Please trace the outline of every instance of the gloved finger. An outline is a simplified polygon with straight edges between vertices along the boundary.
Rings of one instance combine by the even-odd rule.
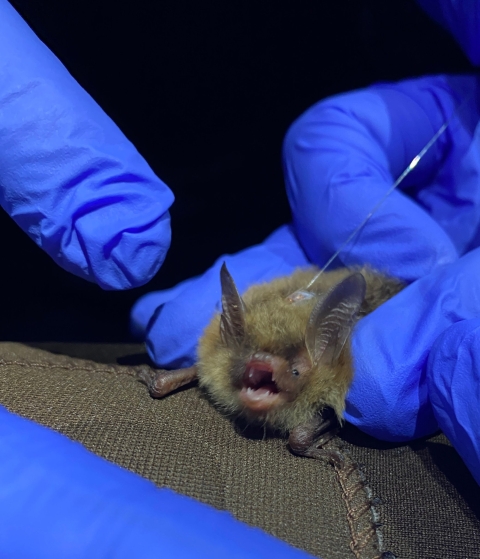
[[[145,340],[148,330],[149,324],[156,309],[168,302],[179,297],[182,291],[196,279],[194,278],[182,282],[171,288],[159,291],[150,292],[137,300],[130,313],[130,330],[133,336],[141,341]]]
[[[234,279],[240,293],[244,292],[251,284],[267,281],[277,277],[291,273],[295,268],[308,266],[309,263],[295,237],[290,226],[283,226],[277,230],[262,243],[233,255],[222,256],[204,275],[180,284],[179,289],[174,298],[170,298],[171,292],[164,295],[160,292],[157,299],[153,297],[139,301],[133,311],[134,321],[147,323],[147,349],[152,360],[160,366],[173,369],[192,365],[196,360],[196,347],[199,338],[216,311],[221,310],[219,304],[221,296],[220,281],[220,269],[224,261]],[[160,306],[155,306],[160,301]]]
[[[478,90],[475,77],[453,78],[439,76],[406,81],[399,84],[387,84],[327,99],[312,107],[293,124],[285,139],[284,148],[285,178],[297,236],[311,261],[318,263],[333,254],[362,222],[406,167],[454,112],[461,99]],[[426,198],[419,205],[400,191],[394,191],[341,255],[340,260],[347,265],[369,262],[376,268],[410,281],[426,274],[436,266],[455,260],[460,248],[465,248],[465,237],[474,235],[478,227],[480,198],[477,177],[480,170],[480,160],[477,147],[473,147],[473,122],[478,120],[478,108],[465,125],[460,119],[452,123],[411,173],[403,186]],[[472,224],[463,220],[465,230],[458,239],[450,235],[448,218],[454,219],[453,232],[457,231],[458,218],[448,209],[460,206],[465,192],[455,193],[465,176],[455,176],[459,161],[466,165],[469,197],[463,204],[469,206]],[[444,169],[442,182],[435,183],[436,174],[442,165]],[[435,220],[436,213],[445,219],[440,223]]]
[[[478,483],[480,484],[480,318],[457,322],[440,335],[433,346],[428,359],[426,379],[434,414],[441,428],[455,447]]]
[[[209,559],[230,557],[238,559],[257,558],[308,558],[308,555],[237,521],[230,515],[164,489],[160,490],[151,483],[90,453],[82,446],[56,433],[10,413],[0,407],[0,556],[27,559],[86,559],[161,558],[168,557]]]
[[[355,373],[352,385],[348,394],[345,418],[364,431],[380,439],[395,441],[404,441],[430,434],[439,428],[431,405],[427,380],[427,359],[432,346],[440,334],[455,323],[480,317],[480,290],[478,279],[480,272],[480,249],[476,249],[455,262],[438,268],[426,276],[415,282],[360,321],[355,328],[352,343]]]
[[[132,145],[110,119],[68,73],[59,61],[34,34],[6,0],[0,0],[0,203],[22,229],[60,265],[70,272],[96,282],[105,289],[122,289],[140,285],[148,281],[158,270],[170,245],[170,221],[168,209],[173,201],[173,194],[156,176]]]
[[[460,1],[456,0],[417,0],[429,15],[451,32],[471,61],[476,65],[480,65],[480,4],[475,0]]]

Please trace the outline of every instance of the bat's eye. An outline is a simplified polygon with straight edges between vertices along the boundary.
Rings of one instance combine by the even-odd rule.
[[[298,370],[297,369],[293,369],[292,371],[292,375],[295,376],[299,376],[300,374]]]

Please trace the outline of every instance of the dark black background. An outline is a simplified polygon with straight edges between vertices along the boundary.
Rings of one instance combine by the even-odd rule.
[[[275,228],[290,219],[283,187],[280,159],[281,141],[290,123],[310,105],[327,96],[384,80],[394,80],[431,73],[468,71],[469,64],[451,37],[427,18],[413,0],[267,0],[215,0],[200,2],[193,0],[11,0],[14,6],[118,125],[177,196],[172,211],[173,242],[165,264],[151,283],[144,287],[124,293],[107,292],[58,268],[2,211],[0,218],[2,245],[2,299],[0,339],[21,340],[128,341],[128,311],[136,298],[150,290],[163,288],[203,271],[222,253],[233,252],[260,241]]]

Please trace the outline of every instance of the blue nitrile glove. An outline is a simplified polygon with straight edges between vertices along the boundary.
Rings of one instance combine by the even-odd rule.
[[[368,433],[379,438],[395,441],[404,441],[433,433],[445,424],[437,412],[439,399],[451,399],[444,404],[454,425],[458,401],[468,394],[465,390],[467,386],[473,387],[480,374],[477,364],[473,360],[470,381],[461,386],[458,380],[449,384],[447,380],[452,374],[452,364],[441,360],[441,353],[455,352],[456,340],[443,334],[480,316],[480,287],[478,281],[480,270],[480,247],[450,264],[441,266],[410,285],[396,296],[359,322],[355,330],[352,347],[355,363],[355,377],[347,399],[346,419]],[[433,361],[428,362],[430,350],[439,336],[445,338]],[[461,433],[455,433],[451,440],[462,455]],[[472,401],[464,407],[478,406],[480,393],[471,390]],[[470,426],[474,427],[478,419],[471,418]],[[470,437],[478,436],[479,431],[470,431]],[[477,468],[480,463],[480,453],[477,457]],[[477,442],[477,450],[480,450],[480,438]],[[480,477],[480,468],[475,474]]]
[[[348,265],[367,262],[376,268],[408,281],[421,277],[440,264],[448,263],[478,244],[480,217],[480,155],[476,128],[479,118],[479,83],[476,77],[435,76],[405,81],[395,84],[380,84],[364,90],[337,96],[314,105],[293,124],[287,135],[284,146],[284,166],[288,194],[294,217],[295,231],[310,260],[321,263],[337,250],[363,220],[414,158],[448,119],[453,118],[446,130],[396,191],[392,193],[340,256],[341,261]]]
[[[60,62],[33,33],[6,0],[0,0],[0,204],[32,239],[66,270],[95,282],[105,289],[125,289],[146,283],[158,270],[170,245],[170,221],[168,210],[173,200],[170,190],[156,176],[132,145],[110,119],[68,73]]]
[[[161,559],[169,557],[181,559],[250,559],[265,558],[306,559],[310,556],[234,519],[229,513],[221,512],[165,489],[160,490],[151,483],[90,453],[77,443],[8,412],[0,406],[0,557],[16,559]]]

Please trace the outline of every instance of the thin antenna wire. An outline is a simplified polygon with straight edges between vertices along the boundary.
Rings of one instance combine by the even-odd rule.
[[[376,212],[386,199],[404,180],[413,169],[417,166],[420,161],[445,131],[451,123],[458,115],[461,110],[465,107],[472,98],[474,94],[470,94],[455,108],[452,114],[442,125],[427,143],[420,152],[416,155],[394,183],[376,204],[360,224],[348,237],[335,252],[317,274],[313,278],[304,289],[300,289],[291,294],[286,300],[295,303],[315,297],[315,294],[309,290],[321,275],[337,257],[345,247],[359,232]]]
[[[321,274],[325,271],[341,252],[359,232],[376,212],[386,199],[403,181],[413,169],[417,166],[420,161],[432,146],[444,132],[450,123],[451,119],[445,122],[424,147],[412,160],[410,163],[393,184],[371,210],[360,224],[341,245],[322,268],[309,283],[306,287],[307,290],[312,286]]]
[[[417,166],[420,161],[438,139],[445,131],[455,117],[457,117],[460,111],[472,98],[474,94],[470,94],[456,107],[452,114],[442,125],[418,154],[414,157],[410,163],[393,184],[376,204],[360,224],[348,237],[335,252],[321,269],[312,279],[304,289],[299,289],[286,298],[289,302],[296,303],[316,296],[309,290],[321,275],[337,257],[345,247],[359,232],[376,212],[386,199],[404,180],[413,169]]]

